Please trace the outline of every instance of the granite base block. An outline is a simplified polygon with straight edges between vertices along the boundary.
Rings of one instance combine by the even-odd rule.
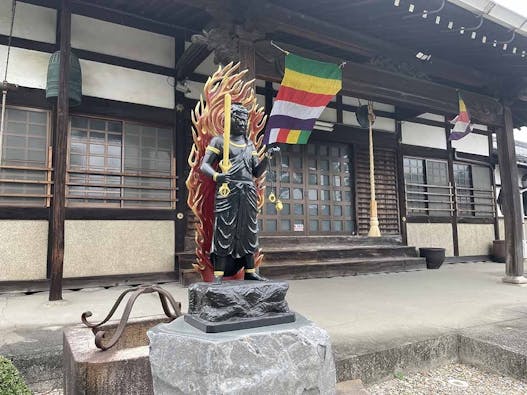
[[[169,324],[158,325],[147,332],[150,342],[150,359],[155,395],[173,394],[259,394],[263,395],[290,394],[335,394],[336,378],[335,367],[329,335],[322,329],[297,314],[296,321],[292,323],[219,333],[205,333],[191,326],[181,317]]]

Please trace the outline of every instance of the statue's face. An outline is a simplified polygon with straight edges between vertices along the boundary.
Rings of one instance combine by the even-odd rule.
[[[245,135],[247,130],[248,120],[248,112],[246,108],[238,104],[234,104],[231,109],[231,133],[237,135]]]

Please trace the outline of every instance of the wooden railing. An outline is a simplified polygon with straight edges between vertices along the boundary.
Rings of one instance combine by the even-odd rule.
[[[0,204],[2,204],[2,198],[13,198],[34,199],[34,204],[32,203],[24,202],[24,205],[50,207],[52,195],[52,175],[53,169],[52,167],[38,166],[27,166],[5,165],[0,165],[0,172],[3,170],[12,170],[20,173],[29,171],[37,174],[41,172],[44,173],[43,179],[25,179],[17,177],[16,178],[12,177],[6,178],[0,174],[0,184],[35,185],[41,185],[45,186],[44,193],[28,193],[4,192],[0,191]],[[51,163],[51,147],[48,151],[48,163]],[[42,204],[38,203],[42,200]]]
[[[405,198],[406,210],[409,216],[413,213],[417,215],[428,215],[432,216],[437,215],[447,215],[451,216],[455,213],[460,217],[470,217],[477,216],[494,217],[496,213],[495,194],[494,190],[468,187],[456,187],[455,189],[450,185],[437,185],[413,183],[405,183]]]
[[[75,200],[82,201],[87,199],[92,200],[97,205],[102,205],[106,204],[110,206],[129,207],[125,202],[143,202],[158,203],[159,207],[151,206],[147,206],[150,208],[158,208],[175,209],[177,200],[176,194],[177,190],[176,183],[177,177],[170,175],[150,174],[146,173],[126,172],[117,172],[82,170],[75,170],[69,169],[68,174],[66,197],[69,205],[76,205]],[[119,177],[119,183],[99,182],[70,182],[70,175],[77,175],[115,177]],[[137,178],[138,181],[146,179],[151,180],[170,181],[170,186],[154,185],[136,185],[126,182],[126,178]],[[127,191],[148,192],[169,192],[168,197],[160,196],[155,197],[128,196]],[[75,193],[71,191],[71,187],[85,187],[83,193]],[[89,190],[94,188],[99,188],[104,190]],[[142,207],[140,203],[133,207]]]
[[[454,201],[452,187],[451,185],[439,185],[412,183],[405,183],[406,210],[409,215],[413,212],[418,212],[418,215],[436,215],[440,212],[446,213],[446,215],[453,215],[454,211]],[[418,190],[414,188],[420,188]]]

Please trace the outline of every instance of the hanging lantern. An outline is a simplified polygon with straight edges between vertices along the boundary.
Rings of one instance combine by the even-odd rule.
[[[69,87],[69,98],[70,106],[75,106],[80,105],[82,97],[82,78],[80,62],[78,58],[74,53],[70,53]],[[58,97],[60,81],[60,51],[53,53],[49,61],[47,74],[46,99]]]

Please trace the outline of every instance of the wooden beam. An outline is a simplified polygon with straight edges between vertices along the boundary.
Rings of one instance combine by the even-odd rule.
[[[371,66],[348,61],[343,70],[343,84],[342,93],[356,97],[367,98],[405,107],[411,107],[423,110],[423,112],[433,112],[451,116],[458,112],[458,102],[456,89],[429,81],[406,76],[379,69]],[[482,124],[498,126],[502,124],[503,109],[500,103],[494,98],[476,93],[466,91],[462,91],[465,102],[470,109],[473,120]],[[259,61],[256,66],[256,74],[258,78],[277,82],[281,81],[282,76],[274,62]],[[338,62],[338,59],[291,45],[284,44],[287,50],[316,59],[328,61]],[[265,47],[261,43],[257,48],[259,53],[265,51],[269,53],[269,43]],[[275,51],[273,56],[283,56]]]
[[[50,301],[62,300],[62,291],[64,248],[65,197],[66,166],[67,154],[67,135],[69,120],[69,82],[71,39],[71,7],[70,0],[62,0],[61,4],[60,21],[61,30],[60,41],[60,71],[59,94],[57,100],[57,119],[55,131],[54,170],[54,182],[52,206],[52,232],[49,236],[51,240],[51,272],[49,296]]]
[[[415,58],[416,51],[390,43],[385,42],[372,36],[338,26],[288,9],[271,3],[265,3],[257,17],[261,23],[265,22],[266,28],[280,31],[317,42],[335,48],[371,57],[377,55],[387,56],[397,61],[409,63],[418,70],[432,76],[456,83],[476,87],[481,87],[489,83],[492,77],[474,69],[457,65],[435,57],[433,62],[423,63]]]
[[[512,112],[509,106],[504,105],[504,119],[503,126],[496,129],[499,163],[503,201],[503,210],[505,226],[505,235],[507,256],[506,263],[506,275],[503,279],[504,282],[517,283],[523,283],[527,282],[524,276],[523,251],[523,235],[522,214],[520,196],[518,184],[518,170],[516,162],[515,144],[513,130]]]

